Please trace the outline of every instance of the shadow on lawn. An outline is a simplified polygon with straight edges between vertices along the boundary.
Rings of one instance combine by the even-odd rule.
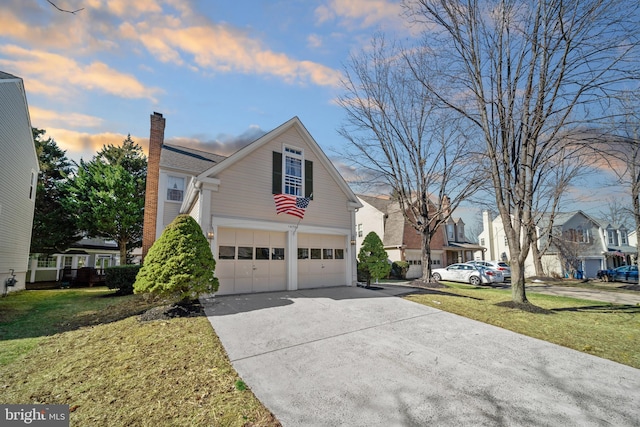
[[[454,293],[448,292],[444,290],[429,288],[420,288],[416,289],[413,289],[402,294],[396,296],[403,297],[413,295],[435,295],[465,298],[480,301],[484,300],[481,298],[466,295],[462,295]]]
[[[589,306],[569,307],[552,309],[551,311],[558,312],[570,311],[571,312],[581,312],[604,313],[619,313],[640,314],[640,306],[626,305],[593,305]]]
[[[132,316],[140,315],[152,308],[163,304],[161,300],[147,298],[118,295],[114,292],[101,293],[96,295],[75,296],[68,293],[82,289],[66,290],[49,290],[45,291],[29,290],[25,293],[38,292],[52,292],[51,297],[43,301],[36,300],[30,301],[20,301],[18,305],[26,305],[26,309],[12,307],[9,299],[0,304],[0,341],[53,335],[59,333],[119,321]],[[91,300],[107,300],[105,304],[94,305]],[[66,293],[69,297],[65,298]]]

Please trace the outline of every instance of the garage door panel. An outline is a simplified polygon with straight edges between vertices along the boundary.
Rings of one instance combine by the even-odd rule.
[[[286,236],[284,232],[275,232],[226,228],[220,227],[218,231],[218,246],[231,246],[235,248],[235,258],[231,260],[227,259],[218,260],[217,276],[220,280],[219,294],[244,293],[286,289],[286,265],[283,259],[271,259],[275,248],[279,250],[285,248]]]
[[[346,285],[346,269],[347,261],[345,257],[346,251],[345,244],[346,240],[345,236],[323,235],[299,234],[298,243],[299,248],[308,248],[310,257],[307,259],[298,259],[298,285],[300,289],[330,286],[337,286]],[[342,258],[336,259],[337,250],[341,251]],[[314,259],[319,255],[321,259]]]

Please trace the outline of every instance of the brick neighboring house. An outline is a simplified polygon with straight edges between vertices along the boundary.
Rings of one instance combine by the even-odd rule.
[[[143,257],[168,224],[179,214],[189,214],[197,221],[208,238],[216,263],[216,275],[220,282],[219,294],[234,294],[267,291],[290,290],[328,286],[356,285],[356,267],[354,247],[351,243],[355,226],[355,210],[362,206],[345,181],[296,116],[228,157],[180,146],[164,143],[165,117],[155,112],[151,118],[145,215],[143,233]],[[309,202],[301,218],[276,211],[276,199],[283,194]]]
[[[39,160],[35,149],[24,83],[22,79],[13,75],[0,71],[0,277],[0,294],[25,289],[34,212],[37,181],[39,170]]]
[[[356,255],[359,250],[366,235],[371,231],[376,232],[381,239],[391,261],[404,261],[409,262],[408,279],[422,277],[422,265],[421,236],[405,219],[399,207],[399,203],[383,196],[377,196],[357,195],[363,206],[356,212]],[[451,217],[444,226],[435,233],[431,240],[431,247],[432,267],[437,268],[455,263],[468,261],[474,259],[474,253],[483,249],[479,246],[469,242],[465,238],[464,223],[461,218]]]

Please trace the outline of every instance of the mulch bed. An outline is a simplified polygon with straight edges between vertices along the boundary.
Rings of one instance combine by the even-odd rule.
[[[198,300],[193,300],[186,302],[182,302],[155,307],[145,312],[139,316],[139,321],[169,320],[174,318],[189,317],[198,317],[205,316],[204,309]]]
[[[411,286],[422,288],[435,289],[447,288],[447,286],[435,281],[433,282],[428,282],[420,279],[416,279],[412,281],[408,284]]]

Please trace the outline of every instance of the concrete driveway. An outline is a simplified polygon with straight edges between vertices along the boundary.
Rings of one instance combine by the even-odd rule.
[[[220,297],[204,299],[207,315],[238,373],[258,397],[285,426],[462,426],[638,426],[640,422],[640,370],[541,341],[395,297],[408,289],[400,287],[385,286],[381,291],[347,287]]]

